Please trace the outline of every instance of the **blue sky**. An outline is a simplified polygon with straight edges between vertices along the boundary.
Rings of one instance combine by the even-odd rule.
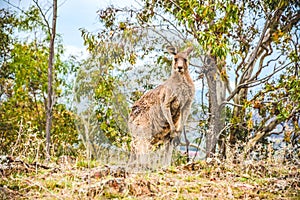
[[[128,6],[129,8],[132,4],[137,5],[136,0],[58,0],[58,6],[57,32],[63,36],[63,41],[67,50],[67,53],[77,52],[84,51],[83,41],[80,34],[79,28],[84,28],[90,31],[95,31],[101,28],[97,18],[97,11],[106,7],[113,4],[116,7],[123,7]],[[0,0],[0,7],[5,7],[10,6],[5,2],[7,1],[14,5],[18,6],[25,9],[31,4],[33,4],[32,0]],[[42,6],[48,1],[49,4],[53,0],[40,0]]]
[[[58,33],[62,34],[64,42],[67,52],[72,53],[77,53],[84,50],[83,42],[79,28],[84,28],[90,31],[96,31],[101,28],[97,18],[97,10],[105,8],[110,5],[114,5],[116,7],[122,7],[129,6],[138,4],[133,0],[66,0],[58,9],[58,18],[57,25]]]
[[[89,30],[96,29],[99,23],[97,25],[97,13],[96,15],[97,10],[106,6],[105,0],[76,0],[68,0],[58,8],[58,12],[57,27],[58,33],[62,34],[64,39],[64,43],[67,45],[72,45],[78,47],[82,47],[83,45],[79,29],[83,27]]]
[[[131,0],[113,0],[115,1],[109,0],[66,0],[66,2],[61,5],[58,9],[58,32],[64,35],[64,41],[66,45],[73,45],[79,47],[83,47],[82,40],[80,34],[79,28],[85,28],[90,31],[95,31],[99,29],[99,25],[97,17],[97,10],[105,8],[109,5],[113,5],[118,7],[129,6],[135,1]]]

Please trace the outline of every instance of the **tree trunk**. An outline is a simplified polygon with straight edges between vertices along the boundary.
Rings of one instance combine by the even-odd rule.
[[[48,69],[48,86],[47,91],[48,95],[47,99],[46,116],[46,154],[48,160],[50,157],[50,146],[51,140],[50,135],[52,124],[52,119],[53,99],[53,91],[52,87],[53,83],[53,73],[54,53],[54,45],[56,33],[56,29],[57,9],[57,0],[53,0],[53,9],[52,24],[52,28],[53,29],[49,30],[50,36],[50,45],[49,49],[50,53],[49,52]]]
[[[205,57],[205,73],[208,85],[209,91],[209,129],[207,133],[206,140],[206,158],[211,157],[215,152],[215,148],[220,135],[223,128],[224,128],[225,122],[224,102],[226,93],[226,86],[220,75],[220,72],[217,66],[216,58],[209,56]]]
[[[245,108],[239,106],[235,106],[233,110],[232,118],[234,121],[233,120],[233,125],[231,128],[229,138],[229,143],[231,148],[235,148],[234,147],[237,141],[240,141],[245,142],[248,133],[242,128],[240,127],[246,127],[245,122],[246,124],[245,115]],[[235,105],[244,105],[244,104],[247,99],[248,89],[246,88],[242,88],[235,96],[233,100]]]

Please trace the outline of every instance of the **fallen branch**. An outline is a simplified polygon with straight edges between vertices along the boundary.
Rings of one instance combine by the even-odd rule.
[[[38,168],[47,169],[52,169],[52,171],[62,171],[58,168],[53,168],[37,163],[38,162],[30,163],[25,162],[22,160],[18,159],[11,156],[1,156],[0,163],[0,170],[3,175],[10,174],[9,172],[12,172],[12,170],[22,171],[26,171],[26,172],[30,171],[34,171]]]

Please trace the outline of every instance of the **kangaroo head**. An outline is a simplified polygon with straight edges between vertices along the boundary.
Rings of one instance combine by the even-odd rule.
[[[183,73],[187,71],[188,69],[188,57],[191,52],[192,52],[193,48],[194,47],[189,47],[183,51],[178,53],[175,47],[167,47],[168,52],[174,56],[173,61],[173,65],[172,63],[173,69],[174,71],[179,73]]]

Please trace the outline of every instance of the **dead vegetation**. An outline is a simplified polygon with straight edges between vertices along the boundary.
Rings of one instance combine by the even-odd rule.
[[[209,163],[202,161],[191,163],[150,172],[133,172],[129,169],[125,167],[104,165],[98,166],[95,162],[93,167],[87,167],[80,161],[64,163],[48,163],[48,166],[35,163],[30,164],[12,157],[6,162],[1,161],[0,199],[109,199],[113,198],[140,199],[299,199],[300,195],[300,170],[298,165],[285,165],[274,162],[273,164],[263,161],[257,161],[235,164],[213,160]]]

